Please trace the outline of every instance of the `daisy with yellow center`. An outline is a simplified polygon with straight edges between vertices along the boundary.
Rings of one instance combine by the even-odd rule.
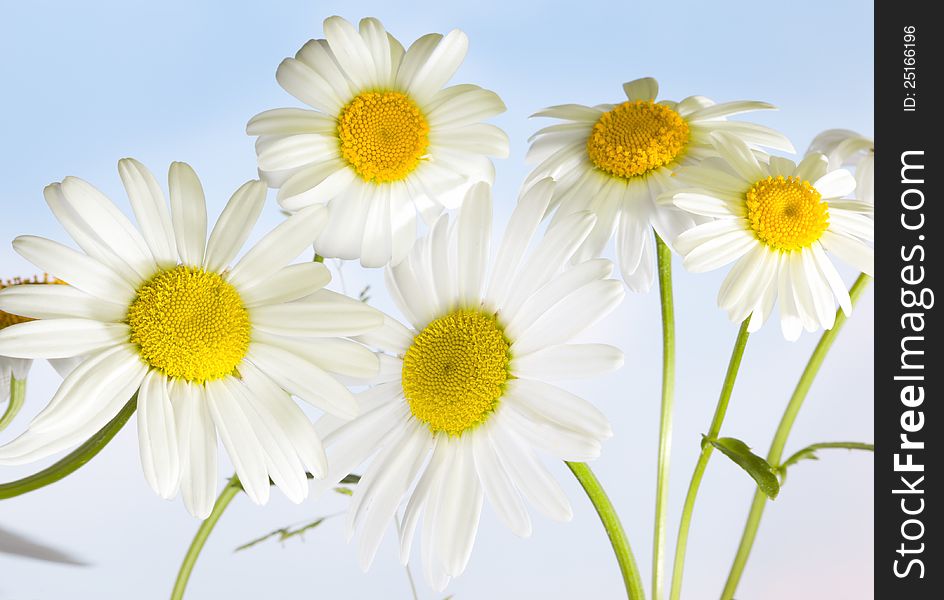
[[[26,380],[32,365],[32,360],[5,356],[0,355],[0,431],[4,430],[14,419],[23,405],[25,398]],[[24,285],[54,285],[64,283],[45,274],[43,277],[21,278],[17,277],[9,280],[0,280],[0,292]],[[13,325],[26,322],[33,319],[5,311],[0,307],[0,331]],[[63,377],[68,374],[75,365],[75,359],[52,359],[48,361]]]
[[[597,457],[611,429],[603,415],[590,403],[548,382],[597,375],[621,366],[621,351],[603,344],[571,343],[573,338],[612,310],[625,294],[622,283],[610,278],[612,263],[599,258],[571,264],[570,258],[593,228],[595,218],[588,212],[575,213],[549,228],[545,236],[531,246],[554,191],[552,179],[538,181],[523,194],[512,216],[487,277],[491,231],[490,187],[481,183],[471,189],[454,224],[443,214],[403,262],[387,269],[387,287],[409,326],[387,316],[383,327],[356,339],[377,349],[382,368],[373,388],[358,395],[365,414],[347,423],[327,416],[315,425],[325,441],[331,471],[317,486],[327,489],[353,469],[367,469],[355,490],[348,517],[349,534],[360,533],[359,561],[366,570],[400,506],[405,502],[400,539],[402,561],[410,559],[413,538],[422,515],[422,555],[428,582],[438,590],[463,571],[472,548],[484,500],[488,499],[503,522],[516,533],[526,537],[532,530],[527,504],[555,520],[571,518],[569,501],[535,452],[559,459],[584,461]]]
[[[415,243],[417,212],[430,224],[444,208],[456,208],[472,183],[494,179],[490,156],[508,156],[508,139],[503,131],[482,121],[506,110],[497,94],[468,83],[444,87],[461,65],[469,44],[465,34],[457,29],[445,35],[429,34],[417,39],[407,50],[375,18],[362,19],[358,28],[338,16],[324,21],[325,39],[311,40],[279,66],[276,76],[282,88],[315,110],[295,108],[274,109],[256,115],[248,122],[247,133],[258,137],[256,146],[260,171],[268,185],[279,189],[278,202],[290,212],[315,204],[326,204],[330,220],[314,244],[320,256],[360,260],[365,267],[377,267],[401,261]]]
[[[874,141],[870,138],[853,131],[844,129],[830,129],[822,132],[815,137],[811,143],[808,152],[819,152],[828,156],[831,168],[850,167],[855,169],[856,186],[855,195],[856,199],[870,204],[874,203]]]
[[[827,157],[817,152],[810,153],[798,164],[780,156],[758,160],[758,154],[736,137],[721,132],[712,135],[715,148],[724,162],[682,168],[676,175],[682,187],[659,200],[697,216],[712,219],[681,234],[674,242],[689,271],[704,272],[735,262],[721,286],[717,301],[735,323],[750,317],[748,332],[759,329],[779,301],[782,331],[787,340],[796,340],[804,328],[810,332],[833,327],[837,301],[847,315],[852,310],[848,289],[828,256],[827,251],[869,275],[873,275],[873,219],[871,203],[841,199],[855,190],[856,181],[847,170],[831,169]]]
[[[366,332],[383,324],[383,315],[360,302],[340,296],[327,303],[319,299],[331,276],[322,263],[291,264],[328,219],[324,207],[305,208],[276,227],[237,259],[262,210],[267,187],[260,181],[248,181],[232,195],[207,240],[207,215],[203,189],[194,171],[184,163],[172,163],[169,173],[170,210],[156,178],[140,163],[124,158],[118,168],[139,227],[93,186],[72,176],[43,190],[47,203],[81,251],[36,236],[19,236],[13,245],[21,255],[69,285],[19,285],[0,291],[0,311],[29,318],[0,330],[0,354],[24,359],[81,357],[50,402],[22,435],[0,448],[0,466],[36,461],[83,442],[104,426],[136,395],[141,462],[148,483],[165,499],[175,496],[179,487],[188,510],[202,519],[210,513],[219,481],[217,449],[219,436],[250,499],[262,504],[269,498],[270,480],[297,503],[308,495],[307,472],[321,478],[326,472],[325,452],[310,420],[290,397],[295,396],[341,419],[358,415],[356,400],[335,376],[370,377],[378,371],[378,359],[371,351],[346,337]]]
[[[596,227],[574,257],[579,260],[601,255],[615,231],[617,260],[624,280],[632,291],[647,292],[653,282],[655,255],[653,229],[669,244],[678,234],[703,220],[672,207],[657,204],[655,199],[674,186],[673,173],[682,165],[690,165],[716,155],[710,142],[712,132],[725,131],[752,145],[793,152],[792,145],[783,135],[769,128],[751,123],[726,120],[731,115],[774,107],[762,102],[740,101],[717,104],[703,96],[691,96],[679,102],[665,100],[657,101],[658,85],[654,78],[642,78],[623,85],[628,100],[621,103],[600,105],[592,107],[573,104],[554,106],[538,112],[534,116],[558,118],[565,122],[540,129],[532,137],[528,160],[538,163],[529,177],[529,182],[551,175],[559,182],[551,207],[556,207],[555,221],[575,212],[589,210],[597,216]]]

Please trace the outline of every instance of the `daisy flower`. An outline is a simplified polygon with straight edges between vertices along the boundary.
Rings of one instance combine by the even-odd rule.
[[[33,362],[27,359],[8,357],[0,355],[0,407],[7,405],[0,414],[0,431],[6,428],[15,417],[22,406],[23,394],[16,397],[12,394],[14,381],[19,382],[25,382]],[[0,291],[20,285],[44,285],[61,284],[62,282],[45,276],[41,279],[37,277],[29,279],[16,278],[9,280],[0,280]],[[0,308],[0,331],[12,325],[28,321],[29,318],[7,312]],[[50,359],[50,363],[63,377],[69,373],[75,364],[74,359]]]
[[[874,203],[874,141],[851,130],[837,129],[831,129],[822,132],[813,139],[808,152],[819,152],[824,154],[828,157],[831,169],[845,166],[855,167],[856,188],[856,198],[870,204]]]
[[[761,161],[743,141],[726,133],[715,133],[712,139],[725,165],[707,164],[681,169],[677,176],[685,187],[667,196],[663,200],[695,215],[714,219],[682,233],[674,244],[683,257],[686,269],[702,273],[736,262],[722,283],[717,302],[735,323],[750,317],[749,331],[757,331],[772,311],[775,301],[779,300],[782,332],[788,340],[797,340],[802,330],[830,329],[834,324],[836,300],[847,315],[851,312],[851,301],[843,281],[826,252],[832,254],[870,276],[873,272],[873,219],[870,205],[860,201],[840,199],[854,190],[856,181],[848,171],[830,168],[825,154],[809,153],[799,164],[782,157],[770,157],[769,162]]]
[[[615,231],[617,260],[624,280],[632,291],[645,292],[651,287],[655,270],[652,228],[668,243],[701,220],[671,206],[658,206],[655,201],[663,193],[673,187],[672,174],[680,165],[691,164],[715,154],[710,143],[711,132],[722,131],[738,137],[749,144],[793,152],[793,147],[783,135],[769,128],[752,123],[725,120],[731,115],[775,107],[763,102],[739,101],[716,104],[703,96],[691,96],[678,102],[663,100],[657,102],[658,84],[654,78],[642,78],[623,84],[627,100],[618,104],[605,104],[592,107],[573,104],[553,106],[533,115],[560,119],[565,122],[540,129],[530,138],[529,161],[538,163],[528,181],[550,176],[559,181],[552,206],[557,206],[556,220],[576,211],[591,210],[597,217],[596,227],[574,257],[579,260],[600,254]]]
[[[259,137],[256,144],[259,171],[270,186],[278,188],[278,202],[290,212],[315,204],[327,204],[330,220],[314,243],[319,255],[344,259],[360,259],[362,266],[376,267],[401,261],[415,242],[417,211],[430,223],[443,209],[457,207],[471,183],[494,180],[494,168],[488,156],[507,157],[509,140],[500,128],[481,122],[506,110],[497,94],[468,83],[445,87],[465,58],[469,38],[460,30],[420,37],[406,50],[375,18],[362,19],[358,29],[339,16],[324,20],[325,39],[308,41],[293,58],[286,58],[277,69],[276,79],[285,90],[315,110],[284,108],[265,111],[250,119],[246,133]]]
[[[552,227],[530,253],[526,252],[550,201],[554,183],[550,179],[539,181],[520,198],[497,252],[490,277],[486,278],[491,232],[491,200],[487,183],[472,187],[454,224],[443,214],[405,260],[387,270],[387,288],[410,324],[406,325],[386,316],[384,327],[357,339],[380,349],[380,383],[359,395],[364,415],[347,423],[326,416],[315,425],[326,441],[331,472],[322,483],[326,488],[373,456],[354,493],[347,520],[350,536],[360,530],[359,561],[367,569],[387,528],[402,501],[407,500],[400,533],[401,560],[408,561],[415,532],[422,518],[422,557],[429,585],[439,590],[466,568],[485,497],[511,531],[526,537],[532,530],[526,502],[552,519],[567,520],[573,515],[565,494],[534,453],[538,451],[558,459],[583,461],[597,457],[611,430],[604,416],[591,404],[547,381],[595,375],[622,366],[622,352],[608,345],[570,343],[574,337],[610,312],[624,297],[623,283],[610,278],[610,262],[599,258],[567,266],[570,258],[592,229],[595,218],[587,212],[576,213]]]
[[[293,501],[300,502],[308,493],[306,470],[318,478],[326,472],[324,451],[309,419],[291,399],[290,393],[329,413],[350,419],[358,414],[355,398],[332,374],[362,377],[376,373],[379,361],[366,347],[339,337],[360,334],[383,324],[383,315],[357,301],[293,302],[322,288],[331,278],[322,263],[288,264],[310,244],[312,235],[328,218],[320,206],[299,212],[265,235],[236,262],[235,258],[261,213],[267,187],[259,181],[248,181],[232,195],[207,240],[207,218],[203,189],[194,171],[184,163],[172,163],[169,172],[170,210],[155,177],[139,162],[125,158],[118,165],[140,232],[106,196],[85,181],[70,177],[43,190],[51,210],[82,251],[34,235],[18,237],[13,246],[23,257],[69,285],[20,285],[0,292],[0,309],[38,319],[0,330],[0,354],[26,359],[84,357],[24,434],[0,448],[0,464],[19,464],[43,458],[85,441],[108,422],[136,394],[141,463],[149,485],[165,499],[175,496],[179,485],[186,507],[199,518],[209,515],[218,485],[218,434],[249,497],[259,504],[268,500],[270,478]]]

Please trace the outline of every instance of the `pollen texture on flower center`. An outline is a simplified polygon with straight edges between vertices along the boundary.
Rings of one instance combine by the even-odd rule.
[[[828,226],[828,204],[822,200],[820,193],[808,182],[795,177],[776,176],[766,178],[755,183],[748,191],[746,195],[747,218],[751,229],[759,240],[772,248],[783,251],[792,251],[807,247],[819,239]]]
[[[432,432],[444,432],[455,436],[484,422],[496,408],[509,375],[510,345],[495,317],[476,309],[460,309],[432,321],[418,334],[404,356],[402,372],[402,386],[413,415],[427,424]]]
[[[249,316],[236,289],[218,274],[194,267],[179,266],[161,272],[142,285],[128,311],[127,320],[131,330],[130,342],[137,346],[143,360],[169,377],[178,377],[193,382],[202,383],[232,374],[248,350],[251,328]]]
[[[596,167],[614,176],[628,178],[642,175],[672,162],[683,152],[690,138],[689,126],[676,111],[650,100],[626,101],[604,113],[593,127],[587,142],[587,151],[590,159]]]
[[[415,103],[407,96],[398,92],[365,92],[358,95],[342,109],[338,119],[338,132],[341,154],[363,180],[378,183],[403,180],[417,167],[429,145],[429,126],[425,117]]]

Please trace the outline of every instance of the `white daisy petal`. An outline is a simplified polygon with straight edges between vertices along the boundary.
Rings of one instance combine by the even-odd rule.
[[[377,80],[373,59],[367,46],[353,25],[341,17],[334,16],[324,20],[324,29],[325,35],[334,57],[345,73],[352,81],[357,88],[364,88],[380,84]]]
[[[138,433],[142,466],[146,479],[153,490],[164,499],[171,499],[177,492],[180,475],[179,448],[174,414],[164,375],[155,370],[150,370],[142,382],[137,401],[137,411]]]
[[[379,187],[373,190],[373,196],[369,203],[369,208],[366,216],[360,253],[361,263],[365,268],[379,268],[390,262],[393,254],[393,232],[391,222],[391,210],[390,189],[386,187]]]
[[[279,304],[296,300],[309,295],[321,289],[331,281],[331,275],[329,270],[323,263],[313,262],[288,265],[280,269],[262,283],[241,291],[241,297],[246,307],[251,308],[258,306]]]
[[[313,424],[291,397],[273,381],[249,362],[243,362],[240,366],[240,373],[245,384],[253,396],[253,404],[258,412],[270,422],[269,429],[284,436],[291,442],[303,467],[317,479],[325,478],[328,469],[325,450]]]
[[[658,83],[656,79],[649,77],[634,80],[623,84],[623,89],[629,101],[635,101],[642,100],[646,101],[655,100],[658,95]]]
[[[0,291],[0,310],[10,313],[40,319],[77,318],[108,322],[116,322],[124,319],[128,307],[91,296],[73,287],[66,285],[32,284],[21,284],[8,287]]]
[[[309,109],[293,108],[282,108],[268,110],[256,115],[248,122],[246,130],[247,134],[252,136],[271,135],[313,134],[333,135],[336,130],[337,123],[335,118]]]
[[[430,98],[449,81],[463,61],[468,49],[468,38],[464,32],[454,29],[444,36],[422,64],[417,69],[406,87],[407,91],[422,103]]]
[[[491,438],[502,458],[502,462],[524,498],[541,513],[556,521],[569,521],[573,515],[572,508],[563,491],[548,471],[522,443],[504,424],[497,421],[489,431]]]
[[[170,391],[180,444],[181,479],[180,486],[181,494],[188,511],[194,516],[201,519],[208,517],[214,504],[219,483],[218,466],[218,445],[216,428],[211,415],[204,387],[190,384],[178,379],[171,384]]]
[[[874,250],[863,243],[848,237],[842,236],[827,230],[822,235],[820,242],[827,251],[834,254],[842,260],[870,276],[874,276]]]
[[[828,167],[828,161],[826,157],[820,154],[814,153],[806,155],[797,166],[795,172],[791,174],[805,181],[815,182],[821,178],[826,174]]]
[[[268,477],[286,496],[291,502],[300,503],[308,497],[309,489],[305,468],[299,458],[294,445],[286,434],[278,420],[253,397],[251,401],[247,394],[248,388],[233,378],[225,378],[224,382],[231,393],[231,399],[238,403],[249,422],[262,450]]]
[[[156,178],[144,165],[133,159],[127,158],[119,161],[118,165],[119,173],[144,238],[154,258],[159,266],[167,268],[177,264],[178,256],[171,218],[166,199]]]
[[[182,262],[188,266],[202,266],[205,250],[207,223],[206,204],[202,186],[194,170],[187,163],[173,162],[169,171],[169,186],[172,221],[175,234],[178,253]]]
[[[766,102],[750,101],[732,101],[708,106],[692,113],[688,116],[688,120],[692,122],[699,122],[724,118],[738,114],[759,110],[775,110],[774,106]]]
[[[357,405],[349,390],[319,367],[300,357],[275,346],[255,342],[250,345],[248,356],[249,360],[266,373],[284,389],[329,413],[344,418],[354,418],[358,415]]]
[[[789,254],[781,254],[779,259],[778,278],[777,284],[778,288],[777,296],[779,300],[782,333],[787,341],[797,341],[803,329],[803,321],[800,314],[800,310],[796,303],[796,298],[790,275]]]
[[[344,104],[344,100],[354,93],[352,81],[342,70],[327,40],[319,39],[317,40],[308,40],[296,54],[295,58],[311,68],[323,80],[315,80],[319,86],[328,85],[331,90],[329,104],[325,105],[334,108],[328,111],[331,115],[329,119],[336,125],[334,118],[340,108]],[[337,107],[333,107],[333,102],[340,102]]]
[[[128,341],[129,327],[121,323],[104,323],[90,319],[70,318],[31,321],[12,325],[0,330],[0,355],[22,358],[64,358],[86,354]]]
[[[440,505],[436,514],[436,536],[439,541],[439,552],[446,575],[457,576],[464,571],[470,556],[483,506],[484,494],[475,469],[475,464],[470,443],[460,445],[442,482]]]
[[[328,114],[337,114],[344,105],[344,101],[326,79],[306,64],[293,58],[285,58],[279,66],[276,72],[276,79],[282,87],[300,101]]]
[[[577,265],[555,277],[529,297],[521,306],[519,310],[513,313],[507,312],[502,313],[503,320],[506,324],[506,334],[512,338],[517,338],[548,310],[575,290],[594,281],[609,277],[613,270],[613,265],[606,259],[594,259]]]
[[[623,366],[623,352],[615,347],[603,344],[561,344],[546,347],[526,355],[515,355],[508,368],[518,377],[529,379],[554,380],[589,377],[611,372]]]
[[[375,18],[364,18],[359,23],[359,33],[365,44],[371,57],[375,72],[374,81],[378,85],[388,82],[392,76],[391,45],[386,32],[380,21]]]
[[[472,448],[476,471],[488,501],[504,524],[514,533],[521,537],[530,537],[532,530],[531,520],[523,501],[500,459],[488,434],[481,428],[471,433]]]
[[[856,182],[852,174],[845,170],[840,169],[829,172],[815,181],[813,185],[824,198],[835,198],[845,196],[852,193],[855,189]]]
[[[499,96],[494,92],[469,84],[461,84],[441,89],[425,107],[427,117],[431,128],[453,129],[476,123],[504,112],[506,108]]]
[[[755,237],[745,231],[732,231],[701,244],[687,253],[684,258],[684,267],[693,272],[704,272],[713,270],[738,259],[756,246],[758,242]]]
[[[360,567],[366,571],[372,563],[387,527],[394,516],[406,489],[411,485],[433,446],[433,442],[420,425],[414,423],[406,428],[402,437],[389,443],[384,458],[375,461],[356,487],[348,513],[352,530],[362,523],[363,527],[358,552]]]
[[[463,205],[457,222],[458,230],[458,298],[461,303],[475,302],[481,297],[483,282],[489,254],[489,242],[491,235],[491,202],[488,184],[480,183],[471,188]]]
[[[156,265],[147,243],[138,231],[118,208],[101,192],[83,180],[73,177],[66,177],[61,184],[62,197],[71,207],[84,226],[90,231],[118,258],[128,265],[140,279],[146,279],[155,271]]]
[[[826,282],[843,311],[847,316],[851,315],[852,309],[851,299],[844,283],[835,267],[826,255],[821,244],[816,243],[811,246],[811,253],[816,264],[823,276]]]
[[[265,462],[265,453],[254,431],[250,418],[245,412],[242,405],[234,396],[233,390],[222,381],[212,381],[205,384],[207,402],[213,421],[230,458],[243,489],[251,500],[257,504],[264,504],[268,501],[270,488],[268,474]]]
[[[415,531],[424,507],[428,502],[431,491],[438,489],[440,479],[446,466],[449,455],[449,445],[444,437],[436,437],[430,459],[411,495],[403,514],[400,531],[400,559],[402,564],[407,564],[410,556]]]
[[[522,194],[510,218],[503,237],[496,254],[493,271],[485,297],[494,304],[500,304],[505,298],[513,282],[513,278],[524,254],[546,212],[554,190],[555,182],[549,177],[535,183]]]
[[[533,379],[521,378],[509,382],[509,397],[516,406],[534,416],[552,421],[560,427],[573,430],[600,440],[612,437],[612,430],[606,418],[600,410],[585,400],[558,387]]]
[[[143,379],[148,370],[130,346],[122,345],[98,353],[78,365],[63,382],[50,402],[31,422],[30,429],[39,432],[67,431],[75,428],[76,424],[87,422],[94,417],[109,400],[122,394],[126,403]]]
[[[314,206],[293,215],[278,225],[251,248],[229,272],[227,280],[239,289],[251,289],[253,283],[281,268],[296,257],[309,245],[325,221],[326,215],[322,207]]]
[[[625,295],[622,283],[616,280],[598,280],[579,288],[548,310],[514,341],[511,347],[513,353],[524,355],[544,347],[566,342],[604,317],[620,303]]]
[[[204,268],[208,270],[221,271],[229,265],[248,238],[253,227],[258,219],[265,201],[266,186],[261,181],[253,180],[244,184],[234,193],[225,207],[211,233],[207,245]]]
[[[711,141],[717,151],[727,162],[730,167],[741,177],[750,182],[755,182],[764,178],[765,174],[751,149],[740,139],[728,133],[717,132],[711,134]]]
[[[42,270],[78,289],[103,300],[124,304],[129,303],[136,293],[135,289],[123,278],[97,260],[56,242],[33,236],[18,236],[13,243],[13,247],[19,254]]]
[[[543,412],[536,413],[514,402],[513,397],[509,395],[508,402],[502,409],[502,419],[509,427],[513,427],[517,435],[530,446],[546,454],[565,461],[589,461],[597,459],[602,451],[600,441],[593,436],[562,426],[548,418]]]
[[[278,335],[313,337],[329,337],[357,335],[382,325],[382,315],[364,302],[352,301],[348,303],[304,301],[260,306],[251,309],[251,319],[254,327],[262,331]]]

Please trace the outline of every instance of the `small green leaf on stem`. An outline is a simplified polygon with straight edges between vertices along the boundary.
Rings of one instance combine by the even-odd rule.
[[[819,460],[816,451],[824,449],[836,449],[859,450],[874,452],[874,445],[865,443],[855,442],[826,442],[822,443],[812,444],[798,451],[792,455],[776,469],[781,478],[781,486],[786,479],[787,468],[803,460]]]
[[[318,519],[297,528],[284,527],[273,531],[261,537],[246,543],[236,548],[233,552],[237,552],[248,549],[272,538],[277,538],[279,542],[284,542],[290,538],[298,536],[302,536],[307,532],[321,525],[328,517],[319,517]]]
[[[707,441],[733,461],[750,475],[756,482],[760,490],[772,500],[776,498],[780,489],[780,482],[777,477],[776,470],[763,458],[751,452],[750,448],[742,441],[735,438],[726,437]]]

